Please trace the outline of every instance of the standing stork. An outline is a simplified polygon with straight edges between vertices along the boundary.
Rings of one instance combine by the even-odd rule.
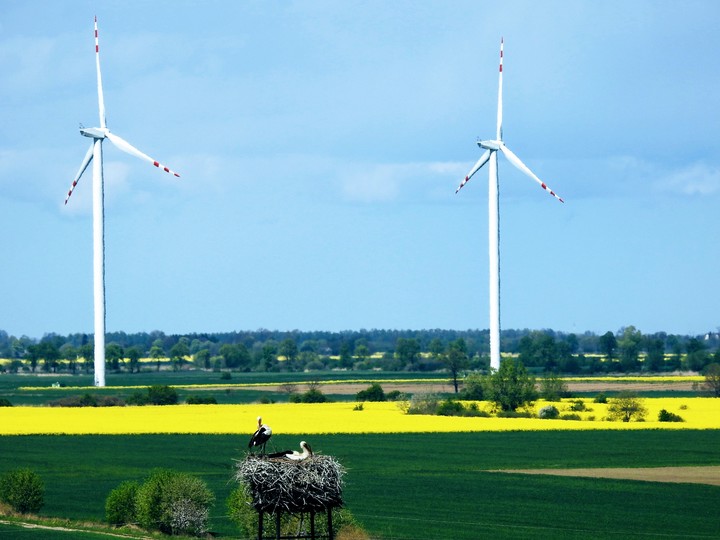
[[[259,415],[257,418],[258,428],[252,436],[248,445],[249,450],[250,449],[257,446],[262,446],[261,453],[264,454],[265,452],[265,446],[267,442],[270,438],[272,434],[271,428],[267,425],[262,423],[262,419]]]
[[[301,461],[309,457],[313,456],[313,452],[309,444],[304,441],[300,441],[300,446],[303,451],[301,452],[286,450],[267,455],[268,457],[275,458],[284,458],[296,461]]]

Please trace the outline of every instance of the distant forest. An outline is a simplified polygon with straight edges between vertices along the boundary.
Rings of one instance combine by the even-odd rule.
[[[106,334],[106,359],[109,369],[133,372],[170,366],[174,369],[200,368],[204,369],[246,371],[305,371],[334,369],[399,371],[486,370],[488,366],[489,334],[488,330],[366,330],[337,332],[321,331],[274,331],[261,329],[253,331],[175,335],[159,331],[134,333],[112,332]],[[720,334],[712,332],[697,336],[674,335],[665,333],[643,334],[631,325],[616,332],[575,334],[544,330],[504,330],[501,334],[502,355],[513,355],[535,372],[549,371],[572,374],[585,374],[611,372],[642,372],[700,371],[709,363],[720,362]],[[49,333],[39,339],[12,336],[0,329],[0,371],[84,372],[93,369],[93,335],[78,333],[65,336]]]

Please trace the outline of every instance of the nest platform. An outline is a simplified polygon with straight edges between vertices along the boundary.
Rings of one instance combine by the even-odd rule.
[[[246,486],[252,499],[252,504],[257,512],[282,513],[324,512],[343,505],[342,495],[344,468],[333,456],[319,455],[311,456],[301,461],[294,461],[282,458],[269,458],[265,456],[248,455],[242,460],[236,462],[235,480]]]

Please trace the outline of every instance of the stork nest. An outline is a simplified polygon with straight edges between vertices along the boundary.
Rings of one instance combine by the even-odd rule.
[[[263,456],[247,455],[243,461],[236,461],[235,479],[246,486],[252,499],[252,506],[258,511],[273,513],[279,511],[292,513],[296,512],[325,511],[331,508],[342,506],[342,480],[345,470],[334,457],[322,455],[313,455],[301,461],[292,461],[281,458],[268,458]]]

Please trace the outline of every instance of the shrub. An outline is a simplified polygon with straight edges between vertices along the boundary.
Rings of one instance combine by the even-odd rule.
[[[148,388],[148,399],[150,404],[155,405],[174,405],[178,403],[178,395],[175,389],[166,385],[156,385]]]
[[[135,523],[137,521],[136,512],[136,497],[139,486],[138,482],[130,481],[125,481],[111,491],[106,500],[105,508],[107,521],[112,525],[122,525]]]
[[[546,405],[539,410],[538,415],[539,419],[557,419],[559,415],[559,410],[555,406],[551,405]]]
[[[353,407],[353,411],[363,411],[364,409],[364,404],[362,403],[358,403]]]
[[[1,477],[0,478],[0,501],[6,503],[15,511],[24,514],[38,512],[44,504],[44,485],[38,474],[28,468],[12,470]]]
[[[200,479],[186,473],[163,469],[155,469],[137,491],[136,498],[136,509],[138,523],[145,529],[157,529],[166,534],[200,535],[206,533],[210,507],[214,501],[214,497],[205,483]]]
[[[87,393],[81,396],[68,396],[47,402],[47,405],[51,407],[100,407],[123,406],[125,405],[125,401],[121,398],[117,396],[112,396],[94,395]]]
[[[231,380],[232,378],[232,376],[230,372],[229,371],[225,371],[224,373],[223,371],[220,377],[221,380]]]
[[[564,420],[576,420],[578,421],[582,419],[580,415],[576,413],[564,413],[559,416],[559,419]]]
[[[462,403],[455,401],[451,399],[447,399],[439,404],[436,411],[436,415],[447,416],[463,416],[465,409]]]
[[[146,405],[150,402],[149,401],[147,394],[140,391],[134,391],[126,400],[127,405],[135,405],[139,406]]]
[[[604,404],[608,402],[607,396],[603,393],[600,393],[595,396],[593,402],[596,403]]]
[[[398,390],[395,390],[388,392],[385,394],[387,401],[396,401],[400,398],[401,394],[402,393]]]
[[[0,407],[11,407],[13,406],[11,402],[8,399],[4,398],[0,398]]]
[[[460,394],[462,400],[473,400],[482,401],[485,395],[484,388],[484,380],[482,376],[478,374],[470,374],[463,380],[463,388]]]
[[[294,403],[320,403],[327,402],[328,398],[319,390],[315,388],[312,388],[302,394],[295,394],[290,397],[290,401]]]
[[[427,414],[431,415],[436,414],[438,408],[439,398],[434,394],[427,394],[419,393],[413,395],[407,409],[407,414]]]
[[[373,401],[377,402],[386,401],[386,396],[384,391],[379,383],[372,383],[367,389],[359,391],[356,395],[356,401]]]
[[[592,410],[588,408],[587,407],[582,399],[578,399],[576,400],[575,400],[570,404],[569,409],[571,411],[578,412],[588,411]]]
[[[659,413],[658,417],[658,421],[663,422],[684,422],[684,419],[680,416],[674,413],[668,411],[663,408]]]
[[[213,396],[199,396],[195,395],[193,396],[189,396],[186,400],[186,404],[217,404],[217,399]]]

